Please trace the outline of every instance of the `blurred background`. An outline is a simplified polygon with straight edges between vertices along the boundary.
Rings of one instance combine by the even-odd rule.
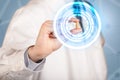
[[[88,0],[89,2],[93,4],[97,11],[98,11],[101,18],[102,24],[102,32],[105,39],[105,43],[104,50],[107,63],[108,69],[108,80],[120,80],[120,0]],[[3,42],[6,31],[10,21],[15,11],[19,8],[26,4],[29,0],[0,0],[0,46],[2,46],[2,42]]]

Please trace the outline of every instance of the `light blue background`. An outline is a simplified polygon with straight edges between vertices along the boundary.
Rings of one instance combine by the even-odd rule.
[[[87,0],[89,1],[93,4],[99,13],[101,18],[102,24],[102,29],[103,35],[105,38],[106,43],[105,44],[104,48],[106,60],[107,60],[108,72],[108,80],[120,80],[120,0]],[[6,31],[7,28],[10,20],[11,20],[13,13],[14,15],[15,10],[26,4],[29,0],[0,0],[0,46],[2,46],[2,44]]]

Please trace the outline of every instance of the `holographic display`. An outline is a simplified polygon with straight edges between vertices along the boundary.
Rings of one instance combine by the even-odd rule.
[[[94,7],[85,2],[71,2],[73,3],[69,3],[62,7],[57,13],[54,19],[54,31],[55,35],[60,42],[65,46],[70,48],[79,49],[85,48],[89,46],[93,43],[95,42],[98,37],[100,33],[101,27],[101,23],[100,18],[97,11],[93,8]],[[82,32],[80,32],[76,34],[71,33],[71,30],[75,28],[76,23],[72,22],[70,22],[71,17],[72,18],[76,18],[80,19],[80,23],[82,28]]]

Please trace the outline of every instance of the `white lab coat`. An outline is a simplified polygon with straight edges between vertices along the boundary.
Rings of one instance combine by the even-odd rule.
[[[46,58],[46,62],[42,71],[38,72],[33,71],[29,69],[25,66],[24,59],[24,54],[26,50],[29,46],[34,45],[41,25],[45,20],[53,20],[54,17],[56,13],[62,6],[71,1],[63,0],[31,0],[28,4],[21,8],[17,10],[12,19],[10,23],[4,40],[3,45],[0,49],[0,80],[106,80],[107,72],[106,64],[103,51],[101,44],[101,41],[100,37],[98,38],[96,42],[89,47],[85,49],[81,50],[75,50],[67,48],[63,46],[58,50],[54,52]]]

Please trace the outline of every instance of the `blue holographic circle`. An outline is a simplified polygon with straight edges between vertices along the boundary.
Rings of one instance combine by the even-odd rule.
[[[98,37],[100,33],[101,27],[101,23],[100,18],[96,10],[90,5],[85,2],[73,2],[68,4],[67,4],[60,9],[57,13],[54,19],[54,29],[55,35],[60,42],[64,45],[70,48],[78,49],[85,48],[91,45]],[[74,23],[68,21],[72,18],[76,18],[76,16],[82,17],[82,25],[83,23],[84,32],[81,32],[77,34],[73,34],[69,31],[74,28],[74,26],[73,28]],[[79,8],[73,8],[77,6]]]

